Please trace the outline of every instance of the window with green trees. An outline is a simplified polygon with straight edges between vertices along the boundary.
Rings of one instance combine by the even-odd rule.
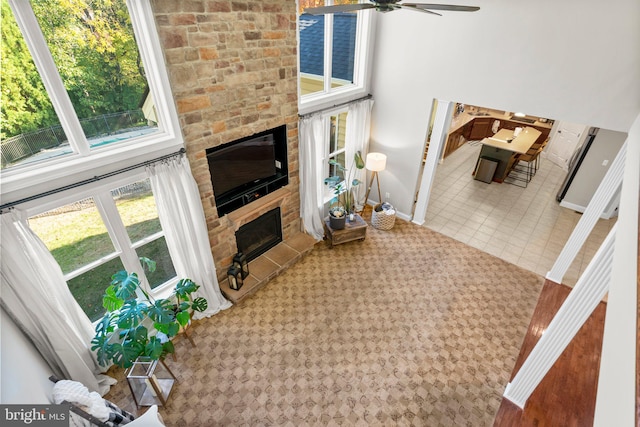
[[[120,142],[157,131],[158,123],[142,60],[134,34],[128,9],[124,0],[76,0],[72,1],[52,0],[0,0],[2,9],[1,21],[2,45],[2,103],[0,108],[2,151],[2,169],[76,153],[85,154],[93,149]],[[78,135],[64,131],[75,125]]]

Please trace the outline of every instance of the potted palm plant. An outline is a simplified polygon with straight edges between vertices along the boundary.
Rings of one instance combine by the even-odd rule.
[[[362,183],[355,176],[355,169],[364,169],[365,163],[359,150],[354,155],[354,161],[352,167],[348,168],[337,161],[333,159],[329,160],[329,164],[337,167],[338,171],[342,176],[337,175],[337,178],[342,180],[334,186],[334,197],[331,201],[332,205],[329,210],[329,217],[331,229],[344,229],[347,216],[355,212],[356,198],[353,189]]]
[[[130,367],[139,356],[146,356],[156,361],[175,350],[170,340],[189,324],[192,311],[205,311],[208,305],[206,299],[202,297],[192,298],[191,294],[200,287],[190,279],[179,280],[169,298],[153,298],[140,287],[140,281],[136,273],[122,270],[114,274],[110,285],[106,290],[103,299],[103,305],[107,311],[102,319],[96,326],[91,349],[96,352],[99,364],[105,366],[110,362],[124,368]],[[142,265],[151,272],[155,271],[156,263],[150,259],[141,257]]]

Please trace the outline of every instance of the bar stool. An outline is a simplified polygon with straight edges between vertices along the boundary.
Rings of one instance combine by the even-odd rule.
[[[507,176],[507,178],[511,178],[514,182],[505,181],[524,188],[525,189],[537,171],[537,164],[539,156],[542,150],[542,146],[535,149],[532,148],[525,153],[517,155],[513,167]],[[521,167],[520,162],[526,163],[525,167]],[[517,184],[516,182],[524,182],[524,185]]]

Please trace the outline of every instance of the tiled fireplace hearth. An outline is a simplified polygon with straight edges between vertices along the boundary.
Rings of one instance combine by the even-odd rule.
[[[236,304],[252,294],[265,285],[272,279],[294,264],[313,249],[314,244],[316,243],[314,239],[308,235],[303,233],[299,233],[291,238],[281,242],[249,263],[250,276],[245,279],[242,287],[237,291],[230,288],[227,279],[221,280],[220,285],[221,290],[227,299]]]
[[[285,236],[282,241],[249,262],[250,277],[246,278],[242,287],[237,291],[230,288],[227,279],[219,276],[220,287],[222,291],[229,300],[236,303],[255,292],[276,276],[292,265],[306,254],[311,251],[315,243],[315,239],[306,234],[298,232],[291,236]],[[247,225],[251,224],[260,219],[271,214],[276,211],[280,214],[282,205],[289,196],[289,189],[282,188],[255,201],[225,216],[231,223],[236,233]]]

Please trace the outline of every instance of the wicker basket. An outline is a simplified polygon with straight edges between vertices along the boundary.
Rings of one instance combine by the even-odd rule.
[[[391,229],[394,225],[396,217],[395,213],[392,215],[387,215],[383,210],[379,212],[375,210],[380,208],[380,203],[374,207],[372,212],[371,223],[374,228],[383,230],[387,230]]]

